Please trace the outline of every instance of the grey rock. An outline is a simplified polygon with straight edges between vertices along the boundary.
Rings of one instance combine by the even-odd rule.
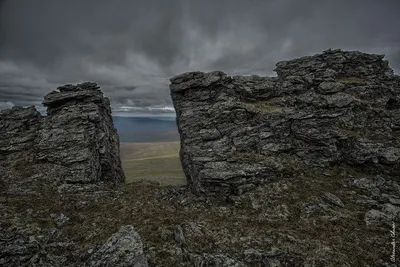
[[[277,63],[276,71],[279,77],[237,76],[231,77],[220,71],[206,73],[198,72],[190,72],[171,78],[170,90],[177,117],[177,123],[182,141],[180,156],[189,187],[196,194],[211,194],[224,195],[241,194],[255,188],[259,185],[284,176],[295,176],[299,171],[292,166],[306,166],[311,170],[353,166],[364,168],[366,175],[375,174],[383,174],[392,180],[400,176],[400,132],[395,129],[400,129],[400,77],[395,75],[381,55],[363,53],[355,51],[328,50],[320,54]],[[359,185],[372,186],[377,193],[380,188],[370,184]]]
[[[2,160],[5,160],[8,154],[29,150],[34,144],[37,132],[40,128],[40,124],[39,122],[41,118],[40,114],[33,105],[26,108],[16,106],[10,109],[0,111],[0,156]]]
[[[143,252],[143,246],[139,234],[134,230],[133,226],[127,225],[128,226],[123,226],[105,242],[106,243],[89,258],[88,266],[97,267],[103,266],[130,267],[146,267],[148,266],[146,258]]]
[[[280,267],[282,266],[279,260],[277,259],[266,259],[265,265],[267,266],[274,267]]]
[[[367,196],[363,195],[362,195],[356,200],[356,204],[362,205],[366,205],[370,207],[377,207],[378,205],[378,201],[375,200]]]
[[[329,203],[335,205],[339,207],[344,208],[345,206],[341,200],[335,195],[331,193],[327,192],[323,195],[323,199]]]
[[[378,189],[382,187],[386,182],[385,179],[380,176],[374,176],[372,177],[365,177],[358,179],[353,180],[352,184],[357,187],[360,188],[369,190]]]
[[[336,93],[344,89],[345,86],[341,83],[335,82],[330,82],[326,81],[328,82],[323,82],[318,86],[317,91],[318,93],[325,94],[329,94]]]
[[[61,266],[69,266],[66,257],[53,252],[58,251],[65,251],[67,254],[73,246],[73,242],[64,242],[64,238],[60,238],[60,231],[54,228],[43,229],[32,227],[33,226],[28,224],[23,227],[11,227],[7,229],[0,229],[0,266],[52,266],[56,267]]]
[[[313,197],[311,202],[307,202],[302,204],[302,210],[300,216],[300,218],[308,220],[315,217],[318,214],[324,214],[328,215],[333,213],[334,210],[332,209],[330,205],[326,204],[321,198],[317,197]]]
[[[382,208],[382,211],[386,213],[388,217],[391,221],[400,222],[400,207],[395,205],[393,205],[389,203],[385,203]]]
[[[367,226],[384,224],[388,225],[391,224],[390,219],[390,217],[385,213],[381,211],[373,209],[374,210],[370,210],[365,214],[364,219],[365,222]]]
[[[263,257],[264,256],[262,252],[257,250],[251,249],[248,249],[243,252],[244,260],[247,263],[257,263],[262,261]]]
[[[64,224],[70,220],[69,218],[62,213],[58,214],[51,214],[50,216],[58,227],[60,227],[64,225]]]
[[[380,203],[387,202],[396,205],[400,205],[400,187],[396,181],[390,180],[379,175],[374,176],[368,176],[356,179],[351,180],[350,185],[358,188],[363,189],[370,193],[372,198],[369,198],[368,202],[375,201],[379,201]]]
[[[182,225],[183,231],[185,236],[197,238],[201,238],[204,234],[202,229],[203,227],[202,225],[196,222],[187,222]]]
[[[400,206],[400,198],[399,198],[395,196],[389,196],[389,199],[388,199],[391,204],[395,205]]]
[[[274,249],[270,251],[265,251],[265,252],[252,249],[249,249],[244,252],[244,260],[246,263],[255,264],[261,264],[261,266],[269,266],[280,267],[281,265],[280,261],[276,258],[278,256],[284,253],[276,249]]]
[[[384,225],[391,226],[393,222],[397,222],[396,223],[400,222],[400,207],[396,205],[394,205],[390,203],[385,203],[382,205],[376,205],[376,209],[369,210],[365,215],[364,219],[367,226],[374,225]]]
[[[33,183],[32,176],[41,178],[37,180],[59,183],[92,183],[102,181],[116,183],[124,182],[125,178],[121,166],[119,154],[119,138],[113,123],[109,99],[105,98],[96,83],[89,82],[76,85],[66,85],[59,87],[59,91],[53,91],[45,96],[43,105],[47,107],[47,116],[41,116],[34,106],[25,108],[17,107],[0,112],[0,173],[4,173],[6,184],[9,180],[16,179],[23,183]]]
[[[196,267],[244,267],[248,266],[244,263],[231,258],[225,255],[218,255],[220,254],[215,255],[207,254],[201,255],[190,253],[186,256],[188,256],[190,262]]]
[[[174,227],[174,238],[178,245],[183,245],[185,242],[185,238],[182,227],[179,225],[178,225]]]

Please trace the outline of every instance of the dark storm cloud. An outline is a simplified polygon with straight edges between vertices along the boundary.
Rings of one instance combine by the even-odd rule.
[[[399,0],[337,0],[333,1],[312,0],[308,1],[288,0],[205,0],[201,1],[183,0],[117,0],[113,1],[105,0],[36,0],[0,0],[0,109],[15,104],[39,104],[44,95],[63,83],[74,83],[89,80],[98,82],[107,95],[111,98],[114,110],[118,110],[122,107],[160,108],[171,105],[167,80],[172,76],[186,71],[199,70],[203,71],[223,70],[230,74],[247,74],[274,75],[273,71],[276,61],[317,53],[328,48],[338,48],[386,54],[392,67],[398,72],[400,68],[400,33],[398,29],[400,5]]]

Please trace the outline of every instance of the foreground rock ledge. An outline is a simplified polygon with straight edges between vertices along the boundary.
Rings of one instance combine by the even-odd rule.
[[[0,112],[0,174],[2,182],[8,185],[10,190],[15,186],[17,190],[20,183],[25,184],[40,181],[39,185],[45,181],[67,183],[91,183],[100,181],[118,183],[125,180],[121,165],[119,151],[119,138],[116,130],[113,125],[109,100],[105,98],[96,83],[88,82],[76,85],[67,85],[59,87],[58,91],[54,91],[45,96],[43,105],[47,107],[47,116],[42,116],[33,106],[25,108],[17,107]]]
[[[398,179],[400,175],[400,76],[394,75],[383,55],[370,54],[337,50],[328,50],[320,54],[277,63],[277,77],[235,76],[231,77],[220,71],[207,73],[199,72],[190,72],[171,78],[171,95],[177,114],[177,123],[181,139],[181,161],[189,185],[193,192],[225,195],[242,193],[260,184],[285,177],[295,177],[312,171],[320,174],[327,173],[339,166],[348,166],[369,174],[381,174]]]

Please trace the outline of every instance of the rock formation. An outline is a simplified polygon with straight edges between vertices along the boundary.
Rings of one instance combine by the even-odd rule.
[[[399,148],[399,77],[394,75],[381,56],[335,50],[311,57],[278,63],[278,78],[230,77],[220,72],[187,74],[173,78],[171,87],[182,141],[181,157],[192,191],[185,186],[162,187],[142,182],[116,186],[96,181],[123,181],[118,155],[118,138],[112,124],[108,102],[93,83],[64,86],[46,96],[45,101],[49,116],[43,117],[32,107],[0,111],[0,266],[282,266],[371,266],[394,267],[398,265],[395,234],[400,221]]]
[[[206,73],[198,72],[190,72],[171,78],[170,90],[177,116],[177,123],[181,139],[181,160],[190,188],[196,193],[239,194],[261,184],[285,177],[295,177],[305,171],[314,173],[318,175],[341,166],[348,166],[369,174],[380,174],[398,179],[400,173],[400,77],[395,75],[382,55],[336,50],[328,50],[320,54],[277,63],[277,77],[241,76],[231,77],[220,71]]]
[[[119,154],[119,140],[116,130],[113,125],[109,100],[105,98],[96,83],[88,82],[76,85],[67,85],[59,87],[59,91],[54,91],[45,96],[43,105],[47,107],[47,116],[42,116],[33,106],[25,108],[19,107],[1,111],[0,116],[0,173],[6,184],[14,185],[19,182],[31,183],[36,178],[53,182],[70,183],[89,183],[103,181],[118,183],[124,181],[124,174],[122,170]]]

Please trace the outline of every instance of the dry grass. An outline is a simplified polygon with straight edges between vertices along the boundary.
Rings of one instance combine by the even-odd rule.
[[[77,247],[83,254],[97,245],[101,244],[122,225],[132,224],[142,237],[146,253],[150,253],[149,248],[155,248],[154,255],[150,262],[150,266],[179,266],[181,259],[165,248],[177,248],[172,235],[165,240],[161,238],[163,230],[190,222],[202,224],[204,232],[201,236],[187,236],[185,249],[202,253],[217,253],[228,254],[240,258],[243,252],[249,248],[265,251],[275,247],[292,255],[299,253],[317,258],[326,252],[320,250],[323,245],[330,248],[325,256],[327,260],[315,266],[343,266],[344,261],[354,266],[362,266],[366,262],[370,263],[388,256],[389,245],[382,246],[382,241],[389,232],[365,228],[361,215],[365,213],[365,208],[355,204],[354,195],[349,193],[343,186],[343,179],[355,170],[349,169],[338,169],[331,172],[329,177],[324,177],[319,174],[307,173],[300,177],[271,184],[268,190],[256,190],[253,197],[249,194],[249,200],[262,201],[263,205],[258,209],[253,208],[250,201],[237,206],[211,197],[210,201],[192,198],[188,192],[174,189],[170,190],[150,183],[132,183],[116,188],[105,188],[101,192],[85,193],[74,193],[62,195],[47,190],[41,195],[31,197],[11,196],[7,200],[7,212],[10,217],[0,219],[0,227],[8,227],[12,221],[15,226],[17,219],[16,214],[21,214],[20,224],[35,223],[41,228],[60,228],[65,239],[75,242]],[[308,220],[300,219],[304,203],[308,203],[315,197],[319,197],[325,192],[330,192],[340,197],[346,206],[344,210],[333,206],[327,214],[317,214]],[[71,219],[62,227],[55,226],[49,215],[62,212]],[[288,207],[290,214],[287,219],[274,219],[274,208],[283,204]],[[280,259],[283,266],[302,266],[293,264],[296,258],[287,258],[283,255]],[[335,218],[336,212],[343,215],[332,221],[324,219],[324,215]],[[32,217],[23,215],[28,208],[32,210]],[[71,262],[87,259],[70,258]],[[183,205],[183,200],[189,200],[188,204]]]
[[[62,235],[53,242],[60,242],[60,239],[74,242],[74,249],[87,256],[87,251],[102,243],[122,225],[133,225],[142,237],[146,254],[154,254],[149,262],[150,266],[180,266],[181,259],[170,250],[178,247],[172,235],[163,240],[163,231],[172,227],[192,222],[202,226],[203,235],[197,236],[186,236],[185,250],[195,252],[217,254],[228,254],[237,258],[242,257],[244,251],[249,248],[264,251],[276,247],[294,256],[282,256],[280,260],[283,266],[302,266],[296,255],[325,258],[323,262],[316,262],[316,266],[357,266],[366,266],[366,263],[373,263],[380,258],[388,258],[390,251],[390,229],[380,228],[367,228],[362,220],[367,208],[356,203],[357,196],[367,192],[351,193],[356,189],[344,187],[346,176],[358,177],[357,170],[350,168],[335,168],[329,171],[325,170],[326,175],[311,172],[306,166],[302,166],[295,162],[287,162],[288,168],[293,170],[293,174],[256,190],[243,196],[239,205],[221,199],[207,198],[195,198],[188,192],[177,187],[166,188],[150,183],[142,183],[134,182],[115,188],[108,186],[92,192],[76,192],[62,194],[44,187],[35,188],[40,194],[24,196],[16,195],[6,195],[0,198],[4,216],[0,218],[0,228],[7,229],[11,226],[44,229],[58,228]],[[121,143],[123,165],[129,182],[143,179],[168,184],[180,181],[177,174],[181,172],[178,155],[179,143]],[[324,192],[333,193],[343,201],[345,208],[332,207],[327,210],[322,209],[312,201],[316,197],[321,197]],[[58,214],[63,213],[70,219],[65,225],[58,227],[51,218],[51,213]],[[302,218],[305,209],[304,204],[315,205],[317,209],[315,214],[306,220]],[[288,206],[289,216],[281,218],[275,208],[282,205]],[[88,259],[69,256],[69,262],[78,264]],[[61,247],[57,253],[61,255],[75,255]],[[260,208],[253,208],[252,202],[261,203]],[[253,155],[255,160],[264,160],[262,156]],[[242,154],[243,157],[251,157],[247,154]]]
[[[276,98],[271,98],[266,100],[254,102],[249,102],[243,103],[246,108],[249,108],[255,111],[265,113],[283,113],[292,111],[293,110],[284,106],[283,107],[284,98],[282,97],[274,97]]]
[[[143,158],[170,155],[174,155],[178,156],[180,146],[180,142],[159,142],[143,143],[125,142],[121,142],[120,146],[120,150],[122,159],[130,159]]]
[[[162,185],[182,185],[186,184],[186,180],[180,162],[179,156],[180,142],[160,142],[158,143],[121,143],[121,156],[122,164],[126,177],[127,183],[142,180],[159,183]]]

